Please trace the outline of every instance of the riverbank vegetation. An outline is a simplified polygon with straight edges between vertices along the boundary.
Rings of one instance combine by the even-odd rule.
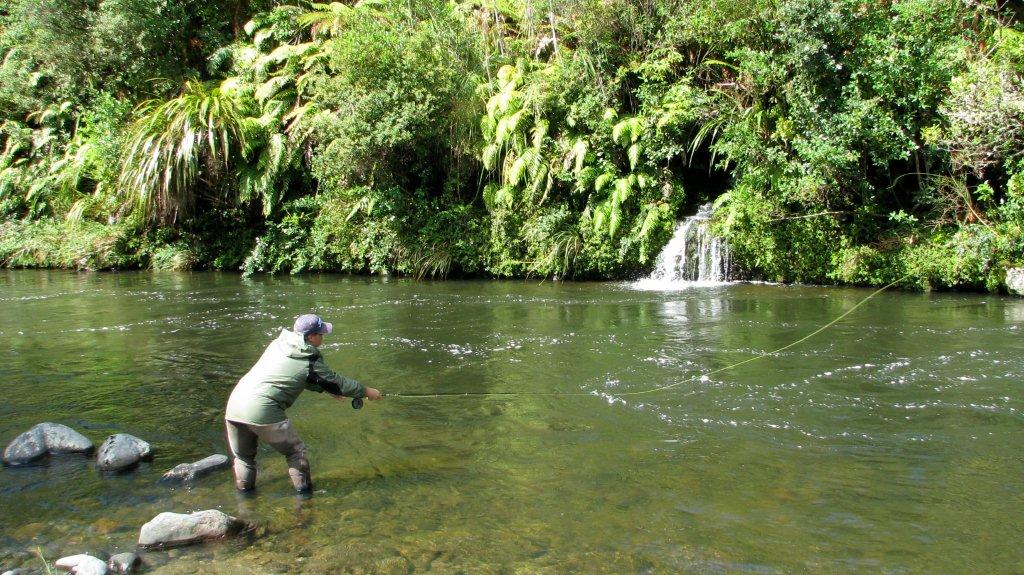
[[[286,4],[267,0],[7,0],[0,4],[0,260],[5,266],[209,268],[264,272],[330,271],[443,276],[622,278],[647,273],[678,218],[714,201],[716,230],[727,237],[745,274],[769,280],[877,285],[901,278],[904,286],[1001,290],[1006,267],[1024,264],[1024,16],[1014,2],[911,0],[892,2],[801,0],[402,0]]]

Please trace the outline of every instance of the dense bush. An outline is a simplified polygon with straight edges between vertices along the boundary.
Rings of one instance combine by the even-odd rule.
[[[481,239],[483,235],[481,214],[469,205],[425,200],[410,203],[402,190],[395,187],[380,191],[365,188],[356,188],[297,199],[283,206],[283,216],[256,240],[255,247],[244,263],[245,273],[289,271],[295,273],[306,271],[341,271],[363,273],[380,273],[399,272],[424,277],[477,274],[483,270]]]
[[[49,218],[33,220],[14,220],[0,223],[0,263],[7,267],[51,267],[75,269],[110,269],[138,267],[142,264],[132,243],[132,231],[122,226],[105,225],[95,222],[66,222]]]
[[[654,0],[560,0],[547,4],[366,0],[354,3],[199,2],[11,0],[0,15],[0,240],[6,265],[244,269],[245,273],[322,271],[515,277],[616,278],[646,273],[680,217],[713,200],[716,230],[730,238],[739,266],[755,277],[773,280],[1000,290],[1005,267],[1024,264],[1024,31],[1009,4],[914,0],[882,4],[850,0]]]

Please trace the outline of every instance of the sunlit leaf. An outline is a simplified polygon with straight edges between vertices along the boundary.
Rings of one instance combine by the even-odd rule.
[[[518,76],[518,71],[514,66],[508,65],[504,65],[497,71],[497,77],[500,85],[506,85],[514,83]]]
[[[490,170],[495,167],[499,148],[497,144],[493,143],[486,146],[485,147],[482,154],[482,162],[485,169]]]
[[[549,125],[548,121],[542,119],[535,122],[533,137],[533,146],[537,151],[541,148],[548,131]]]
[[[261,103],[266,101],[276,94],[293,79],[287,76],[275,76],[258,87],[255,92],[255,98]]]
[[[526,170],[528,159],[528,155],[524,153],[514,160],[510,168],[506,173],[506,182],[512,186],[518,186],[522,180],[524,174]]]
[[[574,159],[574,172],[578,175],[580,174],[583,168],[588,148],[588,142],[581,138],[577,140],[572,149],[571,155]]]
[[[629,147],[627,151],[627,155],[629,162],[631,171],[635,169],[639,160],[640,152],[640,144],[634,143]]]
[[[601,192],[603,189],[615,176],[613,173],[606,172],[598,176],[595,180],[594,184],[594,188],[596,192]]]
[[[621,209],[613,205],[610,211],[608,221],[608,227],[609,235],[613,237],[616,235],[621,223],[622,218]]]

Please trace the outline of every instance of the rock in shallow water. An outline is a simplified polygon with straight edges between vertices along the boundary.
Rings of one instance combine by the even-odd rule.
[[[126,434],[116,434],[108,437],[100,447],[97,456],[97,465],[101,470],[110,471],[124,470],[133,466],[140,461],[152,458],[152,448],[148,443],[136,437]]]
[[[46,446],[49,452],[54,453],[84,453],[91,452],[94,447],[92,441],[80,433],[67,426],[60,424],[46,422],[38,425],[43,431]]]
[[[187,514],[180,514],[168,512],[161,513],[141,528],[138,544],[144,548],[158,548],[184,545],[222,538],[240,533],[246,526],[244,522],[216,510],[208,510]]]
[[[110,572],[127,574],[136,573],[141,565],[141,558],[137,553],[131,552],[114,554],[108,561],[108,565]]]
[[[6,448],[3,455],[4,461],[6,464],[16,465],[30,462],[44,456],[46,453],[45,439],[42,430],[37,426],[34,427],[15,438]]]
[[[44,422],[36,425],[13,440],[4,451],[4,462],[13,465],[31,462],[49,453],[60,453],[91,452],[94,444],[84,435],[65,425],[48,422]]]
[[[162,476],[161,482],[190,482],[209,474],[218,470],[225,469],[230,466],[230,460],[227,456],[219,454],[215,454],[193,463],[188,463],[180,464],[176,466]]]
[[[107,564],[103,561],[95,557],[83,554],[60,558],[53,565],[74,575],[106,575],[108,572]]]

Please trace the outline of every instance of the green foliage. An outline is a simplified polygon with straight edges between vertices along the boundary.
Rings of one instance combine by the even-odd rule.
[[[96,96],[89,107],[80,114],[78,127],[65,150],[65,156],[50,168],[56,177],[56,188],[68,196],[76,199],[67,212],[65,217],[70,220],[89,218],[101,221],[116,218],[122,211],[117,192],[117,182],[121,168],[120,159],[123,153],[123,138],[119,129],[131,118],[131,108],[126,102],[118,100],[109,94],[103,93]]]
[[[166,54],[186,49],[186,39],[181,32],[189,27],[190,15],[189,6],[183,2],[168,3],[162,0],[103,0],[89,17],[89,62],[93,67],[91,74],[109,74],[109,79],[102,84],[105,91],[122,93],[143,87],[157,79],[171,80],[187,73],[187,62],[174,58],[168,58]]]
[[[414,11],[425,11],[420,17],[382,18],[376,4],[363,2],[354,7],[344,34],[327,40],[320,49],[327,59],[308,101],[319,113],[308,121],[313,148],[312,173],[325,187],[340,188],[365,184],[414,190],[427,182],[438,191],[459,191],[466,185],[464,165],[473,158],[477,105],[474,93],[476,65],[472,42],[452,13],[429,2],[411,5]]]
[[[828,280],[832,266],[849,242],[843,235],[841,226],[833,214],[824,213],[815,217],[786,216],[774,194],[766,194],[751,186],[738,186],[722,199],[724,216],[716,223],[720,232],[730,239],[734,257],[762,277],[771,281],[821,283]]]
[[[192,215],[201,188],[216,191],[235,160],[247,152],[248,107],[250,103],[230,90],[190,80],[185,85],[181,95],[168,101],[152,100],[143,103],[138,110],[138,118],[130,129],[120,181],[121,192],[130,197],[141,214],[149,218],[167,223]]]
[[[716,202],[715,228],[731,240],[734,258],[750,276],[786,281],[880,284],[903,278],[905,287],[1001,289],[1001,270],[1024,262],[1024,37],[1006,7],[938,0],[910,0],[894,3],[811,0],[559,0],[546,5],[500,0],[493,3],[373,0],[326,2],[107,0],[10,0],[0,15],[0,210],[7,265],[210,267],[258,272],[342,271],[436,277],[480,274],[523,277],[615,278],[646,273],[680,217],[704,202]]]
[[[175,89],[179,80],[197,72],[196,64],[205,62],[206,53],[230,40],[233,28],[241,24],[232,20],[247,16],[251,8],[266,8],[266,1],[210,0],[183,0],[176,2],[161,0],[11,0],[4,3],[0,16],[0,52],[4,53],[0,71],[0,117],[19,119],[32,112],[63,101],[85,104],[98,92],[116,93],[121,97],[157,92],[164,95]]]
[[[104,225],[97,222],[68,222],[45,218],[31,221],[8,221],[0,223],[0,263],[5,267],[27,267],[38,268],[51,267],[75,269],[107,269],[140,267],[145,261],[130,250],[128,245],[137,230],[125,225]]]
[[[166,270],[180,271],[192,269],[196,264],[196,260],[195,255],[187,244],[183,242],[176,242],[174,243],[164,244],[155,249],[151,256],[151,269]]]
[[[41,546],[37,546],[35,551],[38,557],[43,564],[46,575],[53,575],[53,571],[50,564],[46,559],[43,553]]]
[[[89,77],[88,70],[89,62],[83,55],[83,48],[91,44],[89,29],[95,15],[88,1],[82,0],[16,0],[5,4],[3,33],[0,37],[0,46],[5,54],[1,73],[4,81],[0,83],[0,99],[5,105],[1,111],[5,118],[23,118],[34,111],[62,101],[70,101],[76,98],[82,79]]]
[[[491,82],[481,85],[481,92],[489,95],[481,127],[484,143],[480,158],[494,179],[484,187],[483,199],[492,217],[492,272],[501,275],[539,275],[551,277],[609,277],[633,271],[651,260],[652,242],[672,219],[682,191],[669,172],[656,170],[653,162],[667,154],[657,145],[651,119],[641,114],[624,114],[605,105],[594,106],[598,114],[576,119],[581,102],[589,106],[604,99],[581,81],[581,66],[586,60],[565,57],[541,65],[524,60],[500,68]]]
[[[5,146],[0,157],[0,204],[6,214],[27,215],[35,217],[57,213],[68,208],[73,199],[68,195],[67,175],[62,172],[63,165],[69,163],[67,157],[61,158],[61,151],[67,145],[68,133],[63,126],[70,120],[71,102],[64,103],[30,114],[24,123],[8,120],[0,128]]]
[[[1006,244],[994,230],[982,225],[963,226],[952,234],[936,236],[930,243],[913,250],[906,256],[908,267],[926,288],[958,288],[998,290],[1003,284],[1005,277],[1005,269],[998,260],[1005,254]]]
[[[984,58],[979,58],[962,74],[952,80],[949,94],[943,104],[941,111],[948,126],[940,142],[948,150],[955,169],[969,171],[981,178],[991,166],[1016,161],[1024,152],[1024,79],[1009,67]]]
[[[480,216],[471,206],[445,201],[407,203],[401,189],[375,190],[363,186],[294,200],[283,207],[283,217],[256,240],[255,246],[242,266],[245,273],[289,271],[293,273],[308,271],[335,271],[382,274],[397,272],[424,277],[444,277],[450,274],[469,275],[479,273],[484,265],[481,260],[483,231]]]

